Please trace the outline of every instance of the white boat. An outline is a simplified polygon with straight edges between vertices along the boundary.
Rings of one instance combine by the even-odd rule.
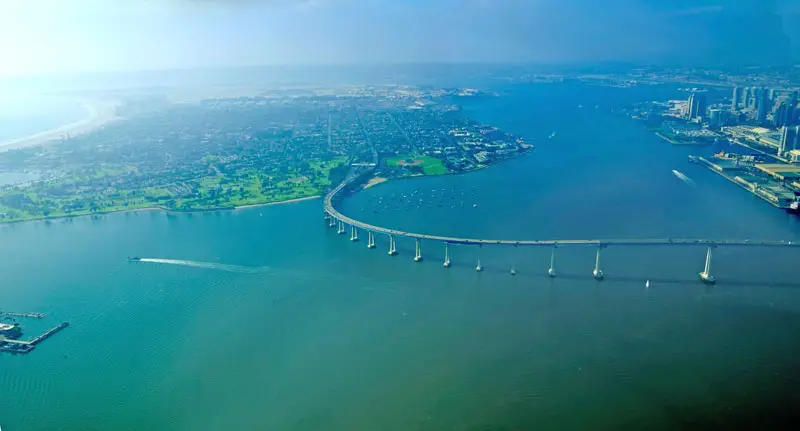
[[[645,285],[647,289],[648,288],[650,287],[650,282],[651,281],[647,280]]]

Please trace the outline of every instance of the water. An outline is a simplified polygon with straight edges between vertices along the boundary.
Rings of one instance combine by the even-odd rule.
[[[452,247],[453,268],[442,270],[443,247],[423,242],[424,264],[412,263],[413,242],[398,240],[400,256],[388,258],[386,238],[379,237],[376,251],[325,228],[319,200],[297,204],[178,216],[146,212],[0,226],[0,300],[4,310],[46,312],[49,318],[29,323],[29,337],[67,319],[73,324],[26,356],[0,355],[0,425],[5,430],[112,430],[273,429],[277,430],[667,429],[686,427],[767,428],[789,417],[797,398],[800,286],[794,268],[800,253],[786,250],[716,250],[713,271],[720,284],[709,288],[696,281],[706,251],[701,248],[606,249],[601,263],[608,279],[598,284],[591,277],[594,249],[561,249],[556,258],[559,278],[548,279],[549,250],[482,248],[480,257],[487,271],[476,274],[477,248]],[[691,149],[671,147],[631,120],[611,115],[610,106],[648,95],[631,90],[563,86],[504,87],[504,98],[470,102],[464,107],[471,115],[533,140],[538,149],[527,156],[471,174],[385,183],[346,200],[343,211],[381,225],[423,232],[476,237],[534,239],[571,238],[700,237],[798,240],[798,221],[685,159]],[[372,197],[443,189],[467,190],[469,206],[359,212]],[[693,188],[673,176],[676,168],[696,181]],[[126,256],[144,256],[144,263],[127,263]],[[670,89],[647,89],[665,98]],[[515,262],[518,276],[507,274]]]
[[[5,97],[0,104],[0,143],[5,141],[23,137],[37,133],[50,130],[79,121],[89,115],[88,109],[78,101],[67,97],[45,96],[27,95],[9,96]]]

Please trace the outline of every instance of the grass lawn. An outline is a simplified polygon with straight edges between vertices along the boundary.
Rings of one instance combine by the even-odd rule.
[[[386,160],[387,166],[394,167],[402,167],[406,165],[421,166],[425,175],[439,175],[448,173],[447,169],[444,165],[442,161],[434,157],[428,156],[400,156],[391,158]]]

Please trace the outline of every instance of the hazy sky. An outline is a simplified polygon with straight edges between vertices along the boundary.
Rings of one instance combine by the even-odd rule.
[[[788,62],[800,58],[800,0],[335,0],[0,0],[0,75],[58,74],[64,72],[277,64],[428,62],[491,62],[495,61],[572,62],[612,60],[729,64],[736,63]]]

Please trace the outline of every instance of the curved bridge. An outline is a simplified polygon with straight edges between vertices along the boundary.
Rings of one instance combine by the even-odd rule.
[[[395,237],[415,238],[416,250],[415,261],[422,261],[421,240],[445,243],[445,267],[450,267],[449,251],[447,246],[451,244],[480,246],[487,245],[524,246],[528,247],[541,246],[557,248],[566,247],[597,247],[597,254],[594,277],[602,280],[602,272],[599,268],[600,249],[611,246],[707,246],[706,265],[704,271],[699,274],[702,280],[713,284],[715,278],[710,275],[711,249],[722,246],[729,247],[777,247],[800,248],[800,242],[782,241],[719,239],[599,239],[553,240],[513,240],[483,239],[441,236],[417,233],[385,228],[356,220],[341,213],[333,206],[333,201],[337,194],[350,184],[350,180],[346,180],[327,194],[324,199],[324,216],[330,227],[337,227],[339,235],[345,232],[344,224],[351,225],[351,241],[358,241],[358,228],[367,231],[369,237],[368,248],[375,248],[374,234],[386,234],[389,238],[389,255],[396,255]],[[551,257],[550,275],[555,276],[554,262],[555,251]],[[477,270],[482,270],[479,259]],[[513,267],[511,273],[516,274]]]

